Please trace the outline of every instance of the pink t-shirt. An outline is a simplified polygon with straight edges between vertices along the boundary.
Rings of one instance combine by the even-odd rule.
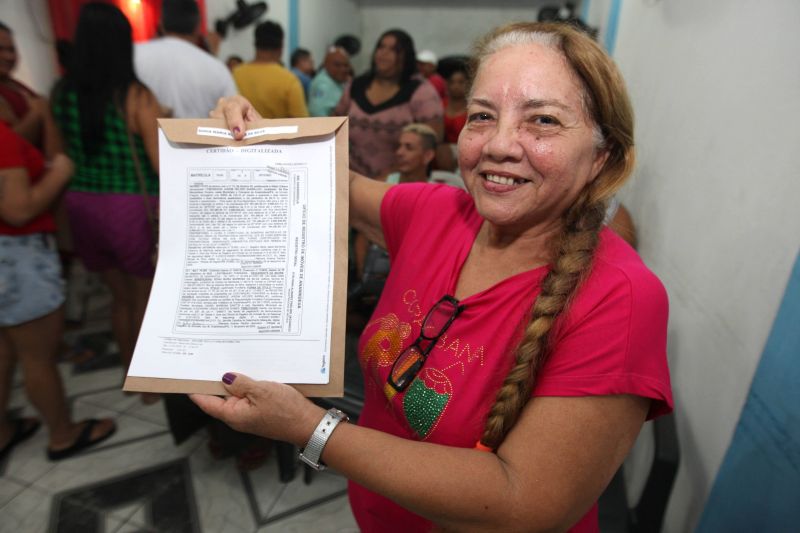
[[[381,211],[383,230],[393,266],[377,307],[361,338],[358,351],[365,378],[365,403],[358,424],[402,437],[458,447],[473,448],[480,437],[487,414],[513,360],[513,351],[527,322],[526,317],[548,268],[544,267],[517,274],[461,301],[466,307],[432,351],[421,371],[404,393],[395,393],[385,384],[392,364],[402,349],[416,339],[426,313],[444,294],[453,294],[462,268],[483,220],[466,192],[444,185],[412,184],[395,186],[386,194]],[[555,332],[552,352],[535,385],[533,396],[575,396],[633,394],[652,399],[650,418],[672,411],[672,400],[666,356],[667,298],[663,286],[641,261],[636,252],[610,230],[602,230],[593,270]],[[349,484],[352,509],[362,531],[398,532],[429,531],[432,523],[353,483]],[[571,531],[598,531],[596,504]]]

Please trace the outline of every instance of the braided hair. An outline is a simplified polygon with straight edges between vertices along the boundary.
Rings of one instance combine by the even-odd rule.
[[[586,34],[566,24],[550,23],[515,23],[496,29],[477,43],[470,67],[472,80],[486,58],[506,47],[535,43],[559,50],[583,86],[582,101],[586,115],[593,123],[596,150],[608,152],[607,158],[599,174],[580,194],[563,216],[561,233],[552,243],[550,270],[541,283],[541,291],[532,305],[529,321],[514,354],[514,361],[489,411],[480,443],[491,449],[496,449],[514,425],[531,396],[539,372],[544,365],[551,350],[550,339],[553,328],[577,293],[582,282],[590,273],[602,226],[607,202],[629,177],[634,163],[633,132],[633,113],[621,75],[608,55]]]

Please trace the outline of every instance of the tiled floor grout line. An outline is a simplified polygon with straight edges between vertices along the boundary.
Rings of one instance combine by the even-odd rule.
[[[343,489],[331,493],[325,496],[319,497],[314,500],[300,505],[272,516],[267,515],[267,518],[260,523],[259,528],[268,525],[277,523],[285,519],[290,518],[307,510],[329,502],[339,498],[347,496],[347,489]]]
[[[7,476],[2,476],[16,483],[22,485],[20,489],[14,493],[12,497],[8,499],[8,500],[4,505],[0,506],[0,513],[25,491],[31,489],[32,485],[26,482]]]
[[[49,463],[49,468],[45,469],[40,475],[30,481],[18,478],[12,475],[6,474],[6,468],[9,460],[13,459],[13,457],[8,457],[0,472],[0,477],[8,479],[16,483],[24,485],[24,489],[18,493],[3,506],[0,509],[1,510],[23,492],[31,488],[41,491],[44,490],[35,484],[37,481],[57,467],[58,465],[54,463]],[[46,455],[46,450],[42,449],[42,454]],[[45,490],[45,492],[49,492]]]

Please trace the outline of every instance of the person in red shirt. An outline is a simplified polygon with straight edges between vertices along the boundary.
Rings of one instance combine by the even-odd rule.
[[[458,140],[459,167],[467,189],[419,183],[392,185],[350,174],[350,223],[371,240],[386,245],[393,264],[374,314],[362,333],[358,355],[364,379],[364,404],[356,426],[335,410],[324,411],[287,384],[256,380],[232,371],[221,376],[228,398],[193,394],[195,403],[236,429],[290,442],[303,449],[300,459],[314,467],[331,466],[349,478],[350,503],[361,532],[484,531],[599,531],[597,500],[629,452],[645,420],[670,412],[673,406],[666,351],[668,303],[664,286],[629,245],[604,225],[607,203],[631,175],[634,159],[633,112],[621,74],[605,51],[582,31],[564,24],[516,23],[492,31],[476,44],[474,81],[468,99],[466,125]],[[237,139],[242,139],[253,107],[238,97],[219,105],[215,115],[226,118]]]
[[[458,155],[457,150],[458,138],[467,120],[467,104],[468,76],[466,63],[455,61],[450,63],[446,78],[447,96],[444,102],[444,142],[437,147],[436,162],[437,168],[449,171],[456,171]]]
[[[15,359],[21,363],[26,393],[30,401],[41,415],[49,431],[48,457],[52,460],[64,459],[111,436],[116,429],[111,419],[76,421],[71,420],[56,360],[63,324],[63,283],[53,235],[56,228],[50,207],[68,182],[73,170],[73,163],[64,154],[58,154],[47,166],[39,151],[15,132],[4,122],[0,121],[0,253],[0,461],[10,454],[13,448],[35,433],[40,424],[37,419],[29,418],[8,419],[5,415],[8,404],[11,380]]]
[[[417,55],[417,66],[419,73],[432,84],[440,98],[444,101],[446,97],[446,84],[444,78],[437,73],[437,69],[438,59],[435,53],[429,50],[422,50]]]

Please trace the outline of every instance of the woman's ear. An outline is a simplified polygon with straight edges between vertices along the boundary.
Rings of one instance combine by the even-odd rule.
[[[607,149],[601,149],[603,150],[598,150],[594,156],[594,160],[592,164],[591,175],[589,182],[594,181],[600,173],[604,167],[608,159],[610,154]]]
[[[424,161],[426,166],[427,166],[434,160],[436,156],[436,152],[432,149],[426,149],[424,155]]]

